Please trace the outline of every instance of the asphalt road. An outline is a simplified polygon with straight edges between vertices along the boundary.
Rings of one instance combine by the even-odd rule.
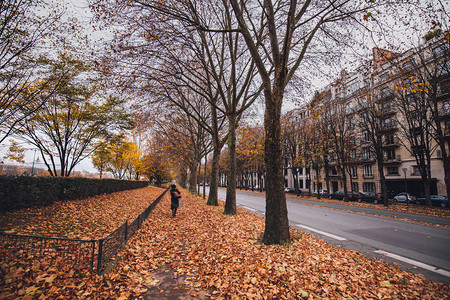
[[[440,224],[450,224],[450,219],[444,218],[421,216],[413,214],[392,212],[381,210],[371,209],[288,198],[288,216],[291,227],[305,231],[321,238],[331,244],[358,251],[371,258],[382,259],[390,263],[396,262],[400,268],[413,272],[422,274],[430,280],[442,282],[450,285],[450,229],[440,227],[423,225],[394,219],[388,217],[369,215],[364,213],[391,216]],[[265,214],[265,195],[237,190],[237,205],[261,216]],[[226,189],[219,189],[219,199],[225,200]]]

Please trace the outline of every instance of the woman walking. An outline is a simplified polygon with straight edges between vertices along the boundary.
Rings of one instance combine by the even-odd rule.
[[[181,198],[181,194],[179,190],[176,188],[176,184],[173,184],[172,183],[170,192],[171,196],[171,203],[172,217],[175,217],[177,209],[178,209],[179,205],[179,199]]]

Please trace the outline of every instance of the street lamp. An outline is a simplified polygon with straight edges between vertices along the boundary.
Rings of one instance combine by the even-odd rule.
[[[407,168],[402,168],[402,170],[404,173],[404,182],[405,188],[406,198],[407,206],[409,203],[409,198],[407,188],[407,183],[406,178]]]
[[[33,161],[32,165],[31,176],[34,176],[34,172],[35,158],[37,149],[33,149],[34,151]]]

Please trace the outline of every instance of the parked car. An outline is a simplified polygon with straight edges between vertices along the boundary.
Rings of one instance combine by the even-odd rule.
[[[336,191],[336,192],[329,194],[329,198],[332,199],[343,200],[344,198],[344,192],[342,191]],[[356,200],[358,197],[359,193],[357,192],[350,191],[346,194],[348,195],[348,200]]]
[[[448,198],[444,196],[438,195],[430,195],[431,199],[432,205],[437,205],[443,207],[448,207]],[[423,205],[426,204],[426,198],[422,197],[418,197],[415,203],[419,205]]]
[[[414,196],[410,194],[405,192],[402,192],[393,197],[393,199],[394,202],[407,202],[407,199],[410,202],[416,202],[417,198]]]
[[[364,202],[362,201],[368,202],[372,202],[375,204],[377,204],[381,202],[382,200],[382,195],[378,193],[370,192],[366,192],[368,193],[359,193],[359,195],[357,199],[358,202]]]
[[[326,196],[327,194],[327,190],[319,190],[320,195],[322,196]],[[319,195],[318,194],[317,190],[313,192],[313,195],[315,196]]]
[[[283,190],[287,193],[295,193],[295,189],[287,187]]]

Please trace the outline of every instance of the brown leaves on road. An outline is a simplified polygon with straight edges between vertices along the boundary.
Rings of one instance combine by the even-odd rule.
[[[219,207],[207,207],[204,200],[190,195],[182,190],[183,200],[176,217],[171,217],[169,196],[165,196],[140,229],[119,253],[119,259],[115,267],[106,276],[98,276],[84,269],[68,266],[61,263],[54,267],[35,264],[26,268],[13,265],[8,269],[1,265],[0,298],[43,299],[133,299],[140,295],[144,297],[147,290],[159,286],[151,272],[167,264],[174,272],[175,277],[183,276],[191,297],[200,297],[197,292],[209,290],[209,298],[214,299],[413,299],[446,299],[450,293],[449,286],[428,281],[422,276],[402,271],[383,262],[371,260],[356,252],[334,247],[310,235],[297,230],[292,230],[293,241],[290,245],[268,246],[260,244],[259,240],[264,228],[264,220],[244,210],[238,209],[238,214],[234,216],[222,215],[223,204]]]

